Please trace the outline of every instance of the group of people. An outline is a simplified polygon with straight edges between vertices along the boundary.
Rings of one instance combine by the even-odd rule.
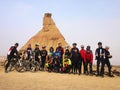
[[[64,50],[61,43],[58,43],[58,45],[56,49],[55,49],[52,47],[49,48],[49,51],[46,50],[46,46],[42,46],[42,50],[39,49],[39,44],[35,44],[35,48],[34,51],[31,47],[31,45],[30,43],[24,52],[24,55],[27,57],[21,57],[24,59],[30,60],[31,55],[34,53],[35,59],[35,60],[39,62],[41,61],[40,67],[41,67],[43,71],[46,67],[49,72],[58,72],[69,73],[78,74],[78,75],[82,74],[82,64],[83,66],[83,73],[87,75],[93,75],[92,65],[93,63],[93,53],[90,46],[88,45],[85,50],[85,48],[84,45],[81,45],[81,49],[79,50],[77,47],[77,43],[73,43],[73,48],[72,46],[71,51],[67,45]],[[100,76],[104,77],[104,71],[105,63],[108,67],[109,75],[111,78],[113,75],[111,73],[111,65],[109,59],[112,58],[109,51],[109,47],[107,45],[104,49],[102,46],[102,42],[98,42],[98,47],[95,52],[95,58],[97,61],[97,72],[96,76]],[[10,48],[8,54],[7,53],[8,62],[6,66],[5,71],[6,72],[12,58],[19,54],[17,50],[17,48],[19,44],[17,42],[15,45]]]

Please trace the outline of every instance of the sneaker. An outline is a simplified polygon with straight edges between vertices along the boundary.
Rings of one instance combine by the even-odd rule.
[[[99,75],[103,78],[104,78],[104,75],[103,74]]]
[[[114,75],[109,75],[109,77],[114,77]]]
[[[101,76],[98,74],[96,74],[96,76]]]
[[[77,74],[80,75],[81,75],[81,73]]]
[[[5,73],[8,73],[7,69],[6,71],[5,69]]]
[[[90,73],[90,76],[93,76],[93,73]]]

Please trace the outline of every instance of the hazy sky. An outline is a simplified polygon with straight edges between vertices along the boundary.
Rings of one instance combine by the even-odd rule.
[[[0,0],[0,51],[0,55],[6,55],[6,54],[8,50],[11,45],[14,45],[15,41],[20,43],[20,47],[19,48],[25,44],[27,40],[28,40],[40,30],[41,30],[43,17],[46,12],[52,13],[52,17],[60,31],[64,36],[66,40],[69,44],[72,44],[73,42],[77,42],[79,48],[81,44],[82,44],[86,46],[90,44],[94,53],[97,46],[97,42],[99,41],[103,42],[103,46],[107,46],[106,45],[110,46],[110,50],[113,57],[111,60],[112,65],[113,64],[120,65],[120,59],[119,55],[120,51],[120,6],[120,0]]]

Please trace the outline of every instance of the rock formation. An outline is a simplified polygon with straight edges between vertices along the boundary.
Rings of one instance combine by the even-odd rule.
[[[56,27],[55,23],[52,18],[51,16],[53,15],[50,13],[46,13],[44,14],[43,23],[43,27],[36,35],[29,39],[27,43],[21,48],[21,50],[25,50],[27,48],[28,44],[31,44],[32,48],[34,49],[36,43],[39,43],[40,45],[40,50],[43,45],[46,46],[47,51],[52,45],[55,49],[57,46],[57,45],[59,42],[63,44],[62,45],[64,48],[67,44],[67,42],[66,42],[64,37],[63,36],[60,32],[58,28]]]

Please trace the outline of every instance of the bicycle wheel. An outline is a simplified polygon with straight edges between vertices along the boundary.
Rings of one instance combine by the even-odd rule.
[[[14,62],[12,61],[10,61],[10,63],[7,69],[8,73],[9,72],[14,70],[13,66],[14,68]],[[4,67],[5,69],[8,62],[8,60],[5,60],[4,65]]]
[[[21,72],[25,71],[24,70],[23,67],[24,69],[23,62],[19,61],[17,62],[16,63],[15,67],[16,71]]]
[[[40,66],[39,62],[35,61],[31,62],[31,72],[35,72],[40,70]]]
[[[40,69],[40,63],[36,61],[35,60],[36,70],[37,71],[41,70]]]
[[[11,60],[10,63],[10,67],[9,65],[10,71],[14,71],[15,70],[15,66],[16,62],[15,60]]]
[[[24,70],[27,71],[31,71],[31,62],[30,61],[26,61],[24,64]]]
[[[8,60],[5,60],[4,64],[4,68],[5,68],[7,63],[8,63]]]

